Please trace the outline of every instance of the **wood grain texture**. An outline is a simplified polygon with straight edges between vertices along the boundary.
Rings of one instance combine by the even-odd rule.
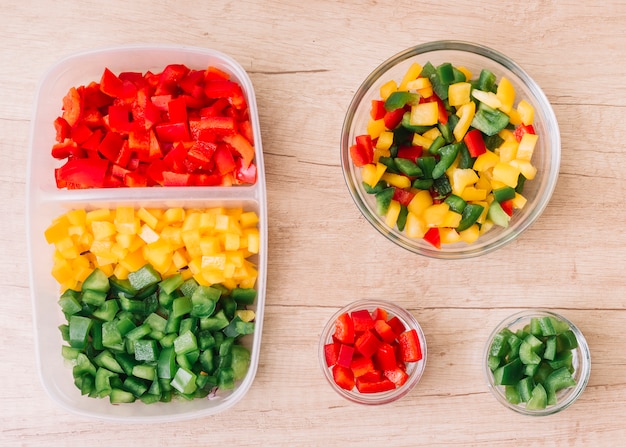
[[[0,214],[0,316],[0,373],[4,381],[0,393],[0,444],[8,446],[121,445],[394,445],[501,445],[600,446],[621,445],[626,434],[626,351],[622,349],[626,323],[625,266],[626,127],[622,122],[626,111],[626,4],[620,0],[593,2],[530,0],[525,3],[458,0],[453,6],[434,1],[278,1],[274,0],[202,1],[91,1],[26,0],[5,5],[0,20]],[[110,424],[69,415],[47,398],[38,378],[29,290],[25,219],[26,170],[30,124],[37,85],[49,66],[73,52],[127,43],[174,43],[213,48],[231,55],[248,71],[257,93],[266,167],[269,225],[267,300],[261,358],[255,382],[243,400],[227,411],[201,420],[150,426]],[[339,158],[339,140],[344,114],[356,89],[371,70],[393,54],[412,45],[439,39],[465,40],[487,45],[510,56],[537,81],[554,107],[562,134],[561,174],[551,203],[537,222],[521,238],[495,253],[472,260],[442,262],[417,256],[400,249],[379,235],[357,211],[344,183]],[[560,414],[541,419],[522,417],[503,409],[488,392],[480,365],[480,356],[490,329],[511,312],[527,307],[549,307],[575,320],[587,337],[592,353],[592,374],[587,389],[577,403]],[[318,338],[324,323],[339,307],[364,296],[388,299],[408,308],[421,322],[428,341],[428,365],[421,383],[401,401],[382,407],[358,407],[339,398],[325,383],[317,361]]]

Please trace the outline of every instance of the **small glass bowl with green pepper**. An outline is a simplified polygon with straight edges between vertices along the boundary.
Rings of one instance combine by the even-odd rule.
[[[590,375],[591,363],[590,351],[586,339],[576,325],[562,315],[543,309],[520,311],[506,318],[492,332],[485,347],[484,356],[484,370],[489,389],[499,402],[508,408],[519,413],[532,416],[543,416],[557,413],[572,405],[585,389]]]

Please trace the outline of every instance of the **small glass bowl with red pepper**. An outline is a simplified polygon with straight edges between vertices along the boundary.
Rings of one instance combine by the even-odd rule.
[[[414,46],[390,57],[371,72],[356,91],[345,116],[340,143],[341,160],[345,181],[357,208],[374,228],[397,245],[417,254],[440,259],[464,259],[489,253],[513,241],[537,220],[547,205],[555,188],[559,172],[561,145],[558,123],[549,101],[537,83],[514,61],[495,50],[476,44],[454,41],[437,41]]]
[[[333,389],[341,396],[352,402],[369,405],[378,405],[393,402],[408,394],[420,380],[425,369],[427,357],[427,348],[424,334],[416,318],[408,311],[391,302],[379,300],[361,300],[352,303],[339,310],[328,321],[321,334],[319,348],[319,361],[325,377]]]
[[[590,351],[585,337],[575,324],[565,317],[554,312],[542,309],[520,311],[508,317],[495,327],[489,338],[484,351],[484,371],[489,389],[498,401],[506,407],[521,414],[533,416],[544,416],[560,412],[574,403],[585,389],[590,375],[591,363]]]

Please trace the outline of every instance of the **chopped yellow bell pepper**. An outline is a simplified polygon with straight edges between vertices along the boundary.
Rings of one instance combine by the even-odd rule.
[[[459,116],[459,120],[454,129],[453,130],[453,134],[457,142],[461,141],[464,137],[468,130],[474,117],[476,108],[476,104],[472,101],[471,101],[461,106],[457,109],[457,116]]]
[[[499,109],[508,114],[511,110],[513,106],[515,99],[515,90],[512,84],[506,77],[502,77],[498,85],[496,94],[501,103]]]
[[[459,82],[450,85],[448,89],[448,100],[450,105],[456,107],[461,106],[467,103],[471,100],[470,94],[472,85],[468,82]]]
[[[424,103],[418,104],[411,107],[410,118],[409,123],[414,126],[427,126],[436,125],[438,121],[438,106],[437,102],[426,102]]]
[[[408,90],[408,84],[418,78],[418,77],[422,71],[423,67],[417,62],[413,62],[407,70],[401,81],[400,85],[398,87],[398,91],[404,91]]]

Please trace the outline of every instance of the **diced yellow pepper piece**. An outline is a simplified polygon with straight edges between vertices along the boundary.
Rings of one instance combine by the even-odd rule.
[[[411,180],[407,177],[403,175],[396,174],[388,172],[386,172],[382,175],[381,179],[385,181],[391,185],[403,189],[407,189],[411,187]]]
[[[427,230],[426,224],[424,222],[420,217],[409,211],[407,215],[407,220],[405,226],[405,230],[407,237],[412,238],[423,238]]]
[[[522,209],[525,205],[527,203],[527,199],[522,195],[516,192],[515,196],[512,200],[512,204],[514,208],[518,209]]]
[[[472,243],[476,241],[480,235],[480,231],[478,226],[477,224],[473,224],[473,225],[466,229],[460,232],[459,233],[461,240],[467,243]]]
[[[382,119],[376,120],[369,120],[367,127],[367,134],[373,139],[378,138],[381,133],[386,130],[386,128],[383,117]]]
[[[391,147],[392,143],[393,145],[394,133],[390,131],[385,131],[381,132],[376,142],[376,146],[374,146],[378,149],[387,150]]]
[[[118,233],[132,234],[136,233],[139,227],[139,223],[135,218],[135,211],[133,207],[123,206],[125,207],[118,207],[115,211],[115,216],[114,221],[115,227]]]
[[[185,218],[185,212],[183,208],[179,207],[171,208],[166,210],[163,216],[164,221],[169,224],[180,222],[183,222]]]
[[[146,223],[146,224],[142,225],[141,230],[140,228],[139,236],[144,242],[148,244],[154,242],[159,239],[159,234],[155,231]]]
[[[465,75],[466,80],[470,80],[472,77],[472,72],[467,68],[463,66],[458,66],[457,69],[462,73]]]
[[[516,158],[520,160],[531,161],[532,157],[536,144],[538,140],[538,135],[535,134],[525,133],[519,143],[518,149],[516,154]]]
[[[390,155],[390,150],[388,149],[386,150],[375,148],[374,149],[373,163],[378,163],[381,157],[389,157]]]
[[[412,141],[412,145],[415,146],[420,146],[424,149],[428,149],[432,144],[433,143],[433,139],[431,139],[417,133],[414,133]]]
[[[488,92],[480,90],[472,90],[471,95],[476,99],[494,109],[501,107],[501,101],[494,92]]]
[[[499,181],[509,186],[514,188],[517,186],[519,175],[521,171],[520,168],[516,167],[509,163],[505,163],[499,162],[494,166],[493,171],[493,180]]]
[[[260,245],[260,235],[258,230],[255,229],[247,232],[247,251],[253,254],[259,253]]]
[[[83,209],[77,209],[75,210],[71,210],[66,213],[65,216],[70,224],[80,226],[85,226],[86,222],[86,216],[87,212]]]
[[[468,202],[472,202],[476,201],[485,200],[487,196],[487,190],[478,188],[473,186],[466,186],[463,190],[459,196]]]
[[[418,78],[414,80],[409,82],[406,87],[409,90],[416,90],[418,91],[424,89],[431,89],[432,85],[429,79],[430,78],[422,77],[418,77]]]
[[[525,125],[532,125],[534,121],[534,112],[535,114],[534,108],[530,103],[525,100],[521,100],[518,104],[517,108],[520,118],[521,122]]]
[[[433,201],[430,192],[427,190],[419,190],[415,195],[409,203],[407,207],[409,212],[417,216],[421,216],[425,209],[432,205]]]
[[[382,176],[386,172],[387,166],[381,163],[370,164],[363,166],[361,174],[362,174],[362,180],[369,185],[373,187],[379,182]]]
[[[456,107],[462,106],[464,104],[468,103],[471,99],[470,95],[471,89],[471,84],[468,82],[456,82],[458,83],[451,84],[448,88],[448,100],[450,105]]]
[[[473,165],[473,169],[479,172],[484,172],[494,167],[500,160],[499,156],[492,152],[488,150],[477,157]]]
[[[152,212],[145,208],[142,208],[138,209],[136,214],[138,218],[150,227],[150,228],[154,229],[157,227],[158,223],[158,219],[154,214],[153,216]]]
[[[63,217],[55,219],[51,225],[45,230],[44,235],[46,240],[48,244],[54,244],[68,236],[68,229],[69,223],[66,217],[62,216]]]
[[[429,140],[434,141],[437,137],[441,136],[441,133],[438,127],[434,127],[429,130],[423,133],[422,134],[423,137],[428,139]]]
[[[398,86],[395,80],[390,80],[381,86],[379,90],[380,96],[383,101],[385,101],[391,94],[392,93],[398,90]]]
[[[512,84],[506,77],[502,77],[498,85],[496,94],[501,103],[499,109],[508,114],[511,110],[513,106],[515,99],[515,90]]]
[[[417,62],[413,62],[407,70],[398,88],[399,91],[404,91],[408,90],[408,83],[414,81],[419,76],[422,71],[423,67]]]
[[[240,223],[242,227],[243,228],[247,228],[256,226],[259,222],[259,218],[255,211],[249,211],[247,212],[243,212],[240,217]]]
[[[427,102],[418,104],[411,107],[410,117],[409,121],[411,125],[418,126],[427,126],[436,125],[438,121],[438,106],[437,102]]]
[[[391,200],[388,209],[387,213],[385,217],[385,224],[391,228],[395,228],[397,220],[401,210],[401,204],[395,200]]]
[[[448,211],[445,215],[441,224],[441,227],[445,227],[456,228],[459,224],[462,218],[462,215],[458,213],[451,210],[448,210]]]
[[[535,178],[537,172],[537,168],[533,165],[532,165],[530,161],[515,159],[517,160],[512,160],[509,164],[515,169],[519,170],[519,171],[527,180],[531,180]]]
[[[519,113],[517,109],[513,108],[512,108],[508,114],[509,118],[509,123],[512,125],[516,126],[522,123],[522,121]]]
[[[501,162],[507,163],[517,158],[518,149],[518,145],[517,141],[504,141],[498,149],[499,157]]]
[[[103,240],[108,238],[116,234],[116,227],[112,222],[108,221],[92,221],[91,226],[93,235],[95,240]]]
[[[453,193],[460,196],[465,188],[470,185],[474,185],[478,180],[479,178],[474,169],[469,168],[465,169],[457,169],[452,172],[452,176],[450,178],[450,182],[452,189]]]
[[[429,207],[425,209],[421,216],[427,227],[441,227],[445,217],[449,210],[449,206],[447,203],[443,202],[444,203],[434,204]]]
[[[462,141],[466,133],[470,126],[475,114],[476,105],[472,100],[457,109],[457,116],[459,116],[459,120],[455,127],[453,131],[454,136],[457,142]]]
[[[439,232],[440,234],[440,239],[442,244],[451,244],[460,241],[461,237],[459,233],[453,228],[444,227],[446,228],[440,228]]]

